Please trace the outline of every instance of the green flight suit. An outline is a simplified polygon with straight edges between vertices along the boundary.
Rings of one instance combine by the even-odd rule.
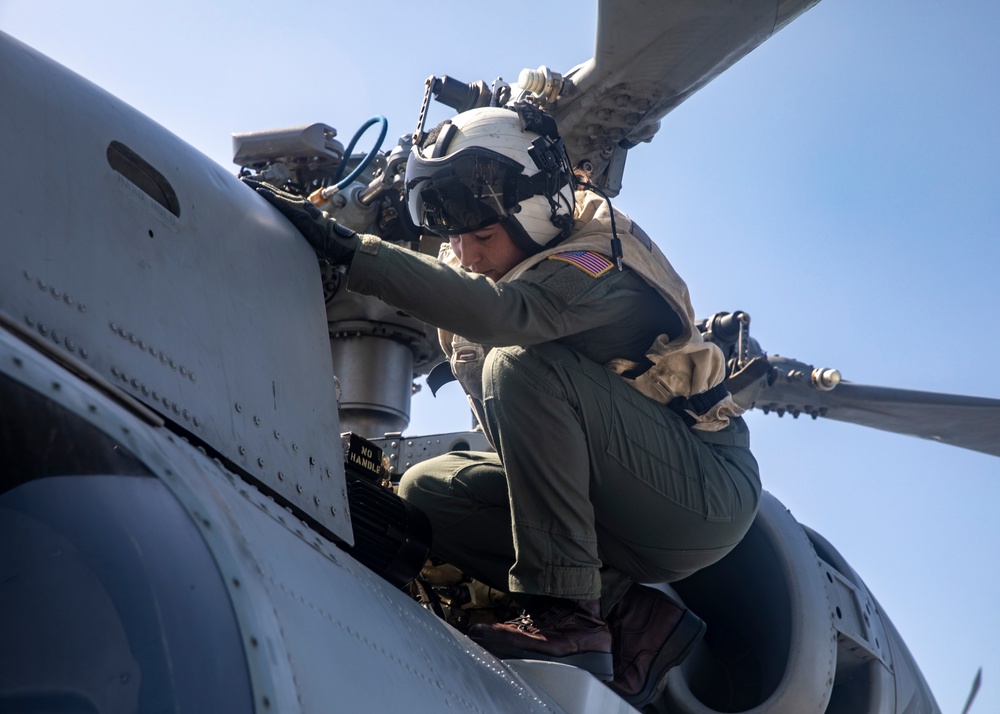
[[[694,431],[670,408],[648,398],[603,365],[616,356],[639,361],[657,334],[680,328],[680,317],[635,271],[610,269],[597,276],[555,254],[508,282],[495,283],[387,243],[366,239],[350,268],[348,289],[380,298],[422,320],[484,347],[456,370],[468,393],[481,401],[480,417],[497,453],[453,453],[415,465],[402,476],[400,495],[426,511],[434,528],[434,553],[492,586],[512,592],[581,599],[601,596],[607,610],[632,582],[674,581],[721,558],[742,539],[757,512],[761,488],[744,421],[735,416],[722,431]]]

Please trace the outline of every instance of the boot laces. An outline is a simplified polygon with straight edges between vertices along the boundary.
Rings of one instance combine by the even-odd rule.
[[[550,628],[565,617],[572,608],[558,602],[548,604],[542,608],[538,608],[533,612],[527,608],[523,610],[520,616],[506,623],[524,631],[542,631]]]

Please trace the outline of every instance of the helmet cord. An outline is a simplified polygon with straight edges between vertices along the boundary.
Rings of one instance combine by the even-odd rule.
[[[619,272],[623,270],[623,256],[622,245],[617,232],[615,218],[615,213],[610,198],[604,191],[593,184],[577,177],[576,180],[577,185],[589,190],[593,191],[603,198],[608,205],[612,235],[611,245],[612,259]]]

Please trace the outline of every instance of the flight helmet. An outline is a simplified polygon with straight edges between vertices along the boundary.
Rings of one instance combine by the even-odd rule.
[[[573,179],[567,154],[553,119],[532,104],[519,103],[506,107],[477,108],[461,113],[436,128],[420,146],[414,146],[406,166],[405,187],[408,210],[414,223],[436,234],[448,236],[472,232],[497,223],[503,225],[516,245],[530,256],[568,236],[573,226]]]

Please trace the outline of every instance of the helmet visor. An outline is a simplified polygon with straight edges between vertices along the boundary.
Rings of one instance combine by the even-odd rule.
[[[472,232],[501,221],[527,196],[519,195],[528,189],[527,176],[520,180],[524,167],[516,161],[487,149],[476,147],[463,150],[449,157],[427,159],[414,152],[408,159],[405,184],[409,214],[415,224],[440,235],[453,235]]]

